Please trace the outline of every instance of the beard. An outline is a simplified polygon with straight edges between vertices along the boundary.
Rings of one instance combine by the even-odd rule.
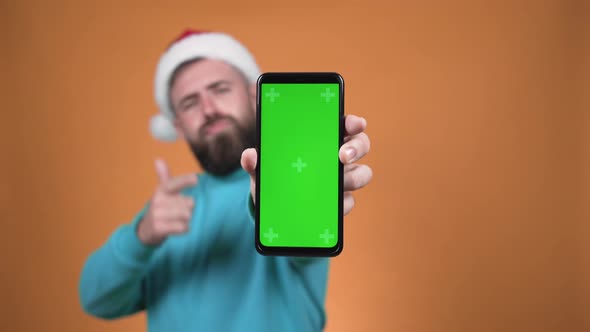
[[[208,120],[200,129],[196,140],[189,142],[190,148],[204,170],[214,175],[221,176],[229,174],[241,167],[241,156],[243,151],[248,148],[255,146],[256,125],[255,116],[248,116],[241,125],[233,116],[217,116]],[[216,124],[219,121],[228,121],[227,127],[215,134],[207,135],[206,130],[212,125]],[[248,114],[254,114],[254,112],[248,112]]]

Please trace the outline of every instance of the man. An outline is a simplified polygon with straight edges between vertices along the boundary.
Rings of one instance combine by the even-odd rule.
[[[266,257],[257,253],[254,246],[254,227],[253,210],[255,187],[256,151],[253,147],[255,136],[255,81],[260,73],[254,59],[238,41],[223,33],[187,31],[171,45],[158,64],[155,83],[156,101],[162,113],[152,118],[151,131],[156,138],[166,141],[183,138],[205,171],[197,176],[193,174],[172,176],[163,160],[156,160],[155,166],[159,182],[151,199],[130,223],[119,227],[103,246],[90,255],[83,269],[80,282],[80,296],[84,310],[89,314],[106,319],[112,319],[147,310],[149,331],[320,331],[325,325],[324,307],[329,258]],[[353,163],[369,151],[369,139],[363,132],[367,122],[360,117],[346,116],[346,139],[338,155],[345,165],[344,186],[344,213],[348,214],[355,203],[350,192],[365,186],[373,175],[368,166]]]

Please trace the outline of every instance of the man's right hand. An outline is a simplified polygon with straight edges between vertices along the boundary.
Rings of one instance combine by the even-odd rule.
[[[155,165],[159,180],[159,184],[152,198],[147,211],[137,228],[137,234],[141,242],[147,245],[157,245],[163,242],[169,235],[176,234],[181,234],[188,231],[193,209],[195,204],[194,200],[190,197],[185,196],[180,193],[183,189],[196,185],[198,177],[194,174],[190,174],[176,177],[171,177],[169,173],[168,167],[162,159],[156,159]]]

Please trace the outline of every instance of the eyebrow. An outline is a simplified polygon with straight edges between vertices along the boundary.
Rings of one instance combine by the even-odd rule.
[[[198,92],[194,92],[189,94],[185,96],[178,102],[176,107],[179,108],[183,105],[186,101],[199,98],[199,94]],[[215,81],[206,86],[206,90],[211,90],[217,88],[221,85],[226,84],[231,85],[232,82],[225,80],[221,80]]]
[[[231,85],[231,82],[227,80],[219,80],[210,84],[205,88],[208,89],[214,89],[218,87],[223,84],[226,84]]]

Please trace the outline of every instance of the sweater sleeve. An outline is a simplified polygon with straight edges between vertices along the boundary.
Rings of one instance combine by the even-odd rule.
[[[290,262],[295,269],[299,269],[303,268],[307,265],[315,261],[320,260],[320,258],[312,257],[290,257]],[[255,222],[255,208],[251,193],[252,192],[248,191],[247,202],[247,209],[250,222],[254,224]]]
[[[137,225],[142,218],[147,209],[147,205],[137,214],[131,223],[120,226],[110,237],[105,244],[90,255],[87,259],[82,270],[79,286],[79,294],[82,306],[85,312],[96,317],[107,319],[112,319],[133,314],[145,308],[143,285],[149,261],[157,247],[144,245],[137,236],[136,231]]]

